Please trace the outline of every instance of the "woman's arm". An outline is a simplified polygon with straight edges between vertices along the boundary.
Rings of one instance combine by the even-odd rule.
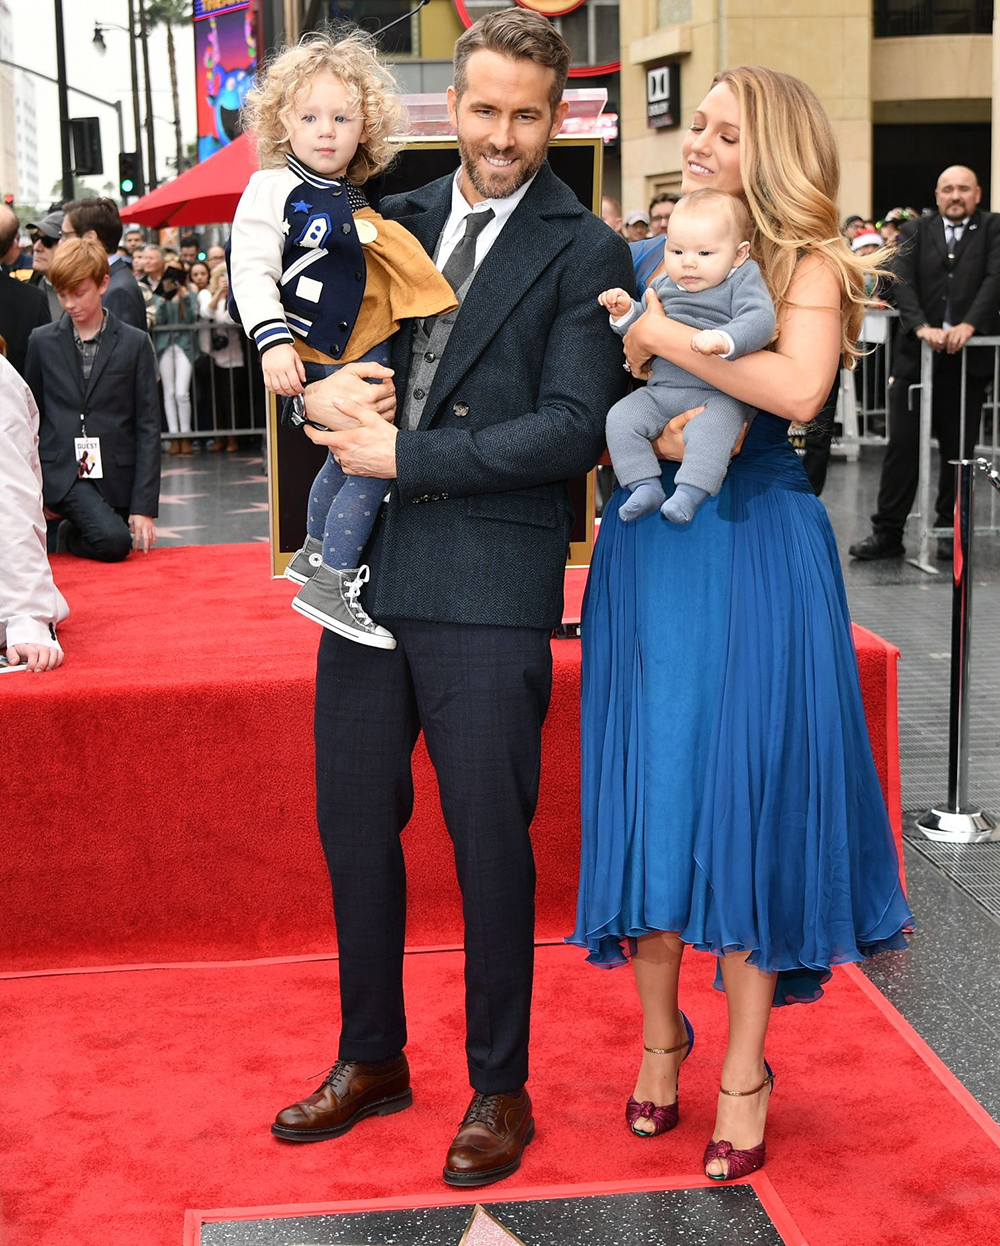
[[[652,356],[660,356],[737,399],[790,420],[803,423],[811,421],[823,406],[838,370],[841,346],[841,287],[832,267],[817,256],[808,256],[798,263],[788,294],[788,302],[779,320],[779,334],[776,350],[759,351],[733,361],[697,354],[689,346],[697,330],[667,318],[655,294],[647,294],[647,309],[625,336],[625,351],[633,374],[640,375]]]

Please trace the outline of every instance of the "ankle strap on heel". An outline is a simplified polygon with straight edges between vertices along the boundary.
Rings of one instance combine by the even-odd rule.
[[[755,1095],[761,1092],[765,1087],[770,1086],[773,1088],[774,1075],[768,1067],[768,1072],[764,1079],[756,1088],[746,1091],[740,1091],[730,1090],[720,1086],[720,1093],[734,1097],[747,1097]]]
[[[644,1051],[651,1054],[673,1054],[689,1047],[691,1039],[687,1038],[682,1043],[670,1048],[656,1048],[643,1044]]]

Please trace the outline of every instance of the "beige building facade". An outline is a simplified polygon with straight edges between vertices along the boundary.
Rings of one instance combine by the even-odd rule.
[[[970,4],[968,14],[955,16],[956,5],[920,4],[904,21],[895,17],[898,9],[877,0],[688,0],[631,0],[621,5],[622,206],[645,206],[656,192],[680,189],[680,145],[692,113],[721,67],[758,63],[800,77],[815,90],[829,115],[839,143],[842,171],[840,213],[881,214],[894,205],[893,192],[898,185],[901,203],[928,204],[939,167],[955,159],[973,164],[984,183],[984,198],[999,206],[997,179],[1000,175],[1000,117],[996,116],[1000,68],[1000,41],[993,32],[975,30],[983,22],[981,5]],[[674,102],[677,125],[654,129],[647,116],[649,83],[655,99],[665,66],[679,67],[679,99]]]

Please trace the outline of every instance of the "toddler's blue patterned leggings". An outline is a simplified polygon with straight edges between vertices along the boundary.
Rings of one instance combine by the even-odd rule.
[[[374,478],[345,475],[331,453],[327,456],[310,489],[307,516],[307,529],[309,536],[323,543],[323,563],[334,570],[354,569],[360,565],[361,556],[369,537],[387,487],[387,481]],[[345,365],[306,363],[307,383],[322,379]],[[374,362],[388,366],[390,343],[384,342],[373,348],[358,362]]]

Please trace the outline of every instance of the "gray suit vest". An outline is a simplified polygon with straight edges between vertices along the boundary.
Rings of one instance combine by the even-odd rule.
[[[411,362],[400,427],[410,430],[418,429],[435,378],[438,365],[447,346],[462,304],[478,270],[478,266],[455,294],[460,306],[456,310],[433,318],[431,333],[427,332],[424,320],[418,320],[415,325]],[[436,259],[440,249],[440,238],[434,255]]]

